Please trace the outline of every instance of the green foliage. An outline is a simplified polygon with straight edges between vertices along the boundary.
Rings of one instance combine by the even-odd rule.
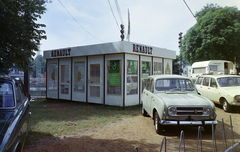
[[[205,7],[201,11],[197,13],[197,23],[193,27],[189,29],[184,37],[183,42],[182,40],[183,45],[180,52],[185,60],[186,60],[191,64],[197,61],[212,60],[216,59],[220,60],[224,60],[235,61],[235,58],[238,64],[240,63],[240,44],[239,46],[240,38],[240,11],[235,7],[226,7],[222,8],[216,5],[210,4]]]
[[[42,27],[45,27],[45,25],[36,23],[37,19],[40,18],[43,13],[45,13],[46,8],[44,7],[45,1],[43,0],[0,0],[0,20],[1,24],[0,31],[0,74],[8,74],[10,69],[14,64],[25,72],[28,68],[27,64],[31,58],[35,55],[34,51],[38,51],[38,45],[41,39],[46,38],[41,35],[46,33],[44,30],[38,30]]]
[[[180,63],[179,56],[177,54],[176,59],[173,60],[173,74],[178,74],[181,72],[179,71],[180,69],[179,70],[180,66],[179,67]]]
[[[45,71],[46,73],[46,59],[44,59],[42,55],[37,55],[35,59],[31,62],[30,66],[31,70],[31,75],[34,77],[38,76],[36,75],[38,74],[42,74],[43,76]]]

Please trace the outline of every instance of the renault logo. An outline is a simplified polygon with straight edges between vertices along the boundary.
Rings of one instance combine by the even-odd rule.
[[[198,110],[196,109],[194,110],[195,114],[197,114]]]

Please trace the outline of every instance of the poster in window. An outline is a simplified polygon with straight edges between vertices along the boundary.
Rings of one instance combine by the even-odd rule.
[[[120,70],[119,60],[114,60],[110,61],[110,86],[120,86],[120,72],[119,68]]]
[[[131,74],[136,74],[137,61],[132,60],[128,60],[128,67],[127,68],[128,72],[126,73]]]

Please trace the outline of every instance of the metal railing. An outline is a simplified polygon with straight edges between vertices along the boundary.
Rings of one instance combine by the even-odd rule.
[[[233,152],[237,151],[235,149],[240,145],[240,141],[239,141],[235,143],[235,141],[233,132],[232,119],[230,114],[230,127],[231,131],[232,147],[231,145],[228,149],[227,143],[227,139],[226,138],[224,122],[223,117],[222,120],[222,127],[223,145],[223,151],[226,152]],[[201,126],[199,126],[198,129],[197,145],[196,152],[198,152],[199,148],[199,144],[201,146],[200,149],[201,152],[203,151],[202,148],[202,135]],[[213,123],[212,124],[212,141],[213,147],[212,145],[213,151],[213,152],[217,151],[217,145],[215,135],[215,127]],[[182,130],[180,134],[179,151],[179,152],[181,151],[182,143],[183,141],[184,148],[184,152],[185,152],[185,142],[184,131]],[[162,140],[161,146],[160,148],[160,152],[162,152],[163,144],[165,148],[164,151],[166,152],[167,150],[167,138],[165,135]],[[138,148],[136,146],[133,151],[134,152],[138,152]]]

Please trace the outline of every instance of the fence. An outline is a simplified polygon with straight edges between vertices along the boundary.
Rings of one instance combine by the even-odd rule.
[[[224,123],[223,117],[222,120],[222,128],[223,146],[223,151],[226,152],[235,152],[235,149],[240,145],[240,141],[239,141],[235,143],[234,134],[233,135],[232,119],[230,114],[230,125],[231,133],[232,145],[229,147],[228,148],[226,137]],[[202,146],[202,137],[201,126],[199,126],[198,129],[197,145],[196,152],[200,149],[201,152],[203,151]],[[215,135],[215,128],[213,123],[212,125],[212,146],[213,152],[217,151],[217,147]],[[179,151],[180,152],[183,144],[183,148],[184,152],[185,152],[185,142],[184,131],[182,130],[180,134]],[[161,144],[160,151],[161,152],[162,152],[164,146],[165,149],[164,150],[166,152],[167,150],[167,138],[168,137],[164,136]],[[134,148],[133,152],[138,152],[138,147],[134,147]]]

